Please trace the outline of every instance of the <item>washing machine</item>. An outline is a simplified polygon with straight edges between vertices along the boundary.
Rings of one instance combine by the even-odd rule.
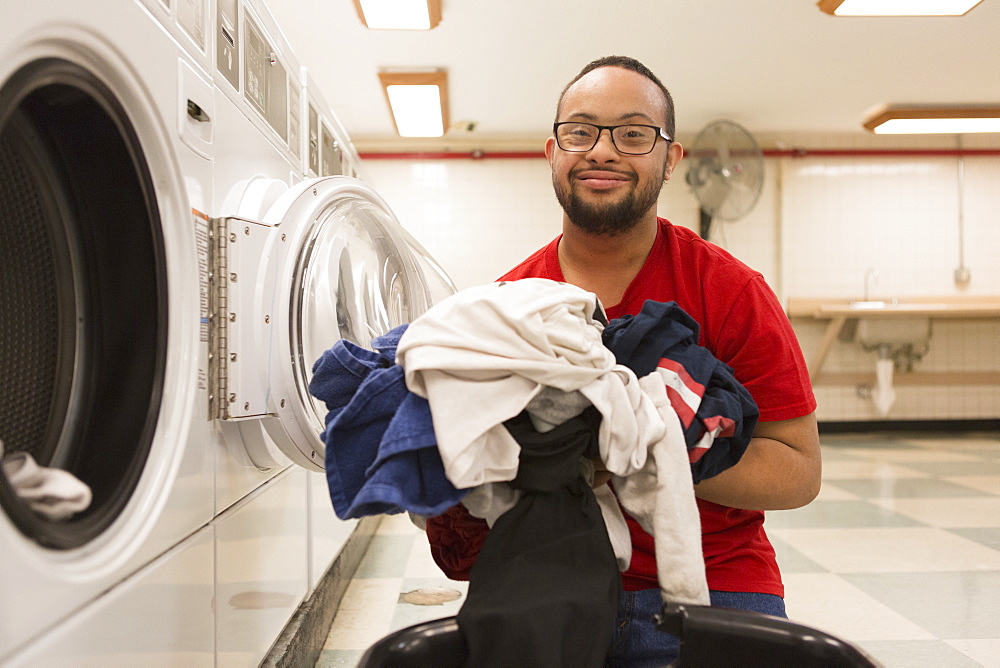
[[[401,227],[384,201],[360,178],[358,154],[322,95],[288,47],[264,3],[233,0],[138,0],[116,3],[42,1],[0,5],[0,254],[0,377],[0,437],[7,453],[30,453],[41,466],[70,473],[92,490],[91,504],[67,519],[39,517],[5,475],[0,475],[0,665],[245,665],[258,663],[349,538],[354,525],[335,519],[323,481],[323,409],[306,392],[313,360],[341,337],[367,346],[374,336],[414,318],[455,288],[440,267]]]
[[[357,151],[306,68],[299,67],[265,5],[218,4],[215,98],[214,199],[219,203],[209,222],[213,262],[210,301],[216,305],[211,334],[212,410],[218,432],[215,533],[217,561],[217,631],[220,661],[238,663],[259,659],[303,597],[313,591],[357,524],[337,519],[331,508],[323,472],[325,407],[308,394],[312,363],[340,338],[368,347],[373,338],[416,317],[455,288],[440,267],[398,223],[385,201],[360,177]],[[242,64],[223,53],[231,46],[242,44]],[[245,601],[268,600],[267,614]]]
[[[161,621],[165,638],[185,637],[186,658],[214,660],[214,623],[191,629],[185,619],[213,619],[214,578],[211,525],[214,514],[214,435],[208,416],[208,380],[198,299],[200,289],[195,220],[209,210],[212,184],[211,140],[192,110],[212,104],[207,45],[196,18],[187,15],[168,33],[153,12],[167,15],[166,6],[118,2],[111,17],[106,3],[88,0],[72,3],[52,1],[0,4],[0,229],[0,436],[7,454],[28,453],[42,467],[68,472],[90,489],[91,502],[68,519],[38,514],[0,474],[0,665],[30,664],[52,640],[52,663],[60,662],[57,636],[86,619],[101,598],[120,606],[115,629],[85,623],[80,656],[111,633],[143,644]]]

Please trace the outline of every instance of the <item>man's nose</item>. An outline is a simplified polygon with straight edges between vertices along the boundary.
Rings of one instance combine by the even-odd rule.
[[[606,128],[601,128],[597,140],[594,146],[588,153],[591,158],[596,160],[617,159],[620,155],[614,143],[611,130]]]

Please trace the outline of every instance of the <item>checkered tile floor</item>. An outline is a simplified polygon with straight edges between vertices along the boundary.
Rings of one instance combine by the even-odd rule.
[[[787,607],[790,619],[828,631],[860,646],[886,667],[1000,667],[1000,434],[914,435],[824,435],[824,486],[818,499],[803,509],[768,513],[766,523],[784,575]],[[346,592],[316,668],[355,667],[366,648],[391,631],[423,621],[455,615],[462,603],[467,583],[448,581],[433,563],[423,534],[403,515],[384,518],[368,552]],[[404,601],[406,593],[423,589],[442,598],[457,593],[459,598],[440,604],[418,605]]]

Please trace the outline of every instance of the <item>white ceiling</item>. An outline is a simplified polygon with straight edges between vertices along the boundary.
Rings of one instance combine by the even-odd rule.
[[[432,31],[372,31],[363,27],[350,0],[268,0],[269,5],[290,44],[358,146],[396,138],[376,73],[383,68],[445,68],[449,74],[451,122],[473,121],[476,129],[462,138],[484,142],[544,138],[548,134],[558,93],[583,65],[597,57],[616,53],[636,57],[657,73],[676,99],[678,137],[690,136],[711,120],[726,117],[757,133],[793,132],[864,133],[861,124],[867,113],[883,103],[1000,103],[1000,0],[986,0],[962,18],[835,18],[821,12],[811,0],[443,0],[442,22]]]

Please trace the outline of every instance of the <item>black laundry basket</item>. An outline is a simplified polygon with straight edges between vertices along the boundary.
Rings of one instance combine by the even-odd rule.
[[[855,646],[825,632],[781,618],[752,612],[717,607],[680,605],[667,603],[656,621],[658,629],[680,638],[680,652],[677,661],[671,665],[681,668],[692,666],[709,666],[716,668],[791,666],[798,668],[877,668],[878,664]]]
[[[880,666],[858,648],[825,632],[784,619],[745,611],[705,606],[668,605],[657,618],[658,628],[679,637],[681,641],[680,655],[672,667],[709,666],[716,668],[793,666],[797,668],[876,668]],[[366,651],[359,664],[359,668],[461,668],[468,653],[465,642],[454,616],[414,625],[397,631],[379,640]]]
[[[378,641],[367,650],[361,659],[358,668],[459,668],[463,666],[468,652],[464,638],[454,616],[413,625],[396,631]]]

